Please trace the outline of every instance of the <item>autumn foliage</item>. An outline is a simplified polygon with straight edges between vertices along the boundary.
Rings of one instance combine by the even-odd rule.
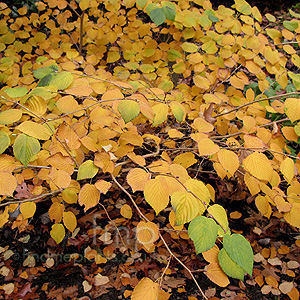
[[[214,11],[209,0],[195,0],[192,7],[189,1],[113,0],[92,0],[70,1],[45,0],[36,3],[36,11],[28,13],[26,6],[14,12],[1,2],[0,36],[0,81],[2,85],[0,93],[0,199],[1,203],[0,227],[8,226],[21,232],[27,229],[30,220],[36,212],[36,203],[51,196],[52,203],[48,210],[51,221],[51,236],[58,244],[78,229],[76,207],[87,212],[101,203],[101,199],[113,186],[125,193],[128,201],[121,209],[121,216],[131,219],[133,209],[140,219],[136,227],[138,240],[145,252],[152,253],[160,239],[164,242],[156,217],[150,220],[148,215],[153,209],[156,216],[167,209],[169,216],[169,227],[176,232],[187,230],[188,236],[194,243],[196,254],[202,253],[207,263],[205,274],[220,287],[229,285],[228,276],[243,280],[246,273],[252,276],[253,256],[251,245],[241,234],[231,232],[225,208],[215,202],[215,188],[198,175],[206,171],[215,172],[220,179],[233,181],[254,197],[257,210],[267,219],[273,216],[282,218],[296,230],[300,228],[300,196],[298,139],[300,135],[300,75],[296,72],[299,67],[300,16],[293,12],[292,19],[284,22],[281,30],[274,28],[276,18],[267,14],[267,25],[258,10],[243,0],[236,0],[232,9],[221,5]],[[157,299],[160,285],[149,278],[143,278],[132,292],[132,299]],[[148,206],[148,212],[141,211],[134,198],[141,193]],[[104,264],[107,260],[95,252],[92,257],[98,264]],[[26,196],[18,196],[18,190],[25,185],[30,187]],[[20,212],[11,224],[10,215],[18,208]]]

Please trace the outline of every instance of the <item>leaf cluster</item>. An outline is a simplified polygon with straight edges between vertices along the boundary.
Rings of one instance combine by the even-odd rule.
[[[0,227],[8,223],[10,214],[20,206],[20,214],[11,226],[23,232],[36,209],[35,202],[49,194],[53,195],[49,215],[52,222],[51,236],[59,244],[65,237],[67,230],[73,233],[77,226],[75,206],[82,206],[85,212],[99,204],[101,196],[106,194],[112,186],[125,178],[133,193],[141,190],[145,200],[157,215],[172,205],[169,221],[174,231],[186,227],[198,253],[203,253],[209,263],[205,274],[218,284],[225,287],[229,282],[227,275],[243,280],[245,273],[252,274],[253,254],[250,244],[241,234],[231,233],[225,209],[215,202],[215,191],[211,185],[195,177],[195,167],[201,171],[202,163],[208,160],[214,168],[210,170],[221,180],[232,180],[241,185],[254,197],[257,208],[264,217],[278,216],[296,228],[300,228],[300,184],[298,180],[299,154],[288,147],[289,142],[298,141],[300,112],[300,75],[287,68],[288,63],[300,68],[300,58],[297,51],[300,38],[300,22],[296,17],[283,23],[284,29],[260,26],[263,18],[259,11],[243,0],[236,0],[232,8],[221,6],[214,11],[209,0],[195,0],[192,7],[188,1],[113,1],[103,0],[59,1],[45,0],[36,3],[38,13],[28,14],[26,7],[20,8],[16,18],[6,5],[1,2],[0,47],[3,54],[0,60],[0,80],[3,86],[0,92],[0,190],[2,211],[0,218]],[[160,236],[157,224],[146,219],[140,211],[142,220],[139,224],[137,237],[145,251],[152,253]],[[11,199],[22,183],[32,184],[31,199]],[[150,279],[141,281],[131,298],[140,300],[140,288],[150,284],[155,298],[157,287]],[[138,16],[148,13],[153,22],[146,22]],[[270,23],[275,22],[275,17],[267,16]],[[289,126],[279,125],[288,120]],[[218,249],[221,240],[224,248]],[[271,119],[274,114],[280,118]]]

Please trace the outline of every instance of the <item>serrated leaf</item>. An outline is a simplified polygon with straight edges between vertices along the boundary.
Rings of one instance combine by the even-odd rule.
[[[18,109],[10,109],[0,112],[0,124],[3,125],[8,125],[16,122],[20,120],[22,116],[22,111]]]
[[[202,201],[207,205],[210,201],[211,195],[208,189],[205,185],[204,183],[199,180],[194,179],[190,179],[186,181],[185,180],[184,186],[190,191]]]
[[[82,163],[79,167],[77,175],[77,180],[80,180],[89,178],[93,178],[97,173],[99,169],[97,166],[95,166],[93,161],[91,160],[86,160],[86,161]]]
[[[252,276],[253,264],[254,257],[252,248],[249,242],[240,234],[233,234],[231,235],[225,235],[223,239],[223,246],[230,258],[240,267],[251,276]]]
[[[119,103],[118,108],[118,110],[120,113],[125,122],[126,123],[127,123],[135,118],[139,115],[140,111],[140,105],[136,101],[130,100],[123,100]]]
[[[292,202],[292,207],[290,211],[286,213],[284,213],[284,219],[291,225],[300,229],[300,217],[299,219],[300,211],[300,203],[296,202],[294,202],[293,204]]]
[[[61,224],[53,224],[50,233],[51,236],[58,245],[64,238],[65,236],[65,229],[63,225]]]
[[[52,134],[49,129],[42,125],[34,122],[32,121],[24,121],[19,125],[15,128],[26,134],[32,137],[43,140],[48,140]]]
[[[246,170],[247,171],[253,176],[261,180],[271,181],[273,174],[273,168],[270,162],[267,157],[263,154],[258,152],[254,152],[247,157],[243,160],[243,165]]]
[[[151,177],[151,174],[140,168],[134,168],[129,171],[126,178],[128,183],[133,191],[134,192],[139,191],[143,191],[146,183]]]
[[[159,291],[160,288],[158,283],[152,281],[151,279],[145,277],[141,279],[141,280],[134,289],[132,294],[131,296],[131,300],[154,300],[158,299]]]
[[[100,198],[100,194],[99,190],[94,186],[96,185],[89,184],[85,184],[81,189],[78,196],[78,203],[85,206],[84,211],[86,211],[90,208],[96,206],[99,202]]]
[[[0,131],[0,154],[1,154],[9,147],[10,143],[10,138],[8,134],[4,131]]]
[[[21,134],[19,135],[18,135],[14,143],[13,149],[14,155],[26,168],[28,164],[32,157],[40,151],[40,144],[38,140],[25,134]]]
[[[165,12],[163,8],[154,8],[150,13],[149,15],[152,21],[158,26],[165,22],[166,18]]]
[[[197,254],[204,252],[212,248],[215,244],[217,237],[218,227],[216,223],[213,219],[204,217],[205,216],[198,216],[191,221],[188,228],[188,233],[189,237],[193,240]]]
[[[76,217],[73,212],[69,211],[67,212],[63,212],[63,222],[65,226],[69,231],[73,232],[75,229],[77,225],[77,221]]]
[[[228,225],[228,221],[227,214],[225,210],[221,205],[215,204],[206,209],[208,210],[208,211],[214,218],[222,227],[219,226],[218,231],[218,235],[222,237],[224,236],[227,231],[228,233],[229,228]],[[225,233],[224,231],[225,229]]]
[[[223,249],[225,248],[221,249],[218,256],[219,262],[219,264],[224,272],[229,276],[237,279],[244,280],[245,271],[234,262],[228,255],[225,249]]]

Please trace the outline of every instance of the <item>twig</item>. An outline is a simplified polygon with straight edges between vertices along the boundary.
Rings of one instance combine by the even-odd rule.
[[[12,204],[20,204],[22,203],[35,201],[43,198],[48,196],[52,196],[56,194],[58,194],[62,192],[62,189],[61,189],[48,193],[40,195],[34,198],[22,200],[16,201],[12,201],[4,203],[2,203],[1,202],[0,207],[6,206]]]

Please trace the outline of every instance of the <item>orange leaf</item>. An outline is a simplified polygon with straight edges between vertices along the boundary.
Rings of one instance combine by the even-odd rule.
[[[216,284],[222,287],[226,287],[230,282],[227,275],[224,272],[221,268],[218,263],[210,263],[209,265],[205,267],[205,273],[208,278]]]
[[[96,185],[89,184],[85,184],[81,189],[78,196],[78,203],[85,206],[84,211],[86,211],[90,208],[95,206],[99,203],[100,197],[100,193],[98,190],[95,186]]]
[[[132,188],[133,192],[140,191],[144,190],[145,185],[147,181],[151,178],[151,174],[140,168],[133,168],[135,169],[131,169],[126,178],[127,178],[127,181],[131,188]]]
[[[8,172],[6,172],[0,171],[0,195],[3,195],[12,196],[17,186],[17,181],[15,177],[11,174]]]

